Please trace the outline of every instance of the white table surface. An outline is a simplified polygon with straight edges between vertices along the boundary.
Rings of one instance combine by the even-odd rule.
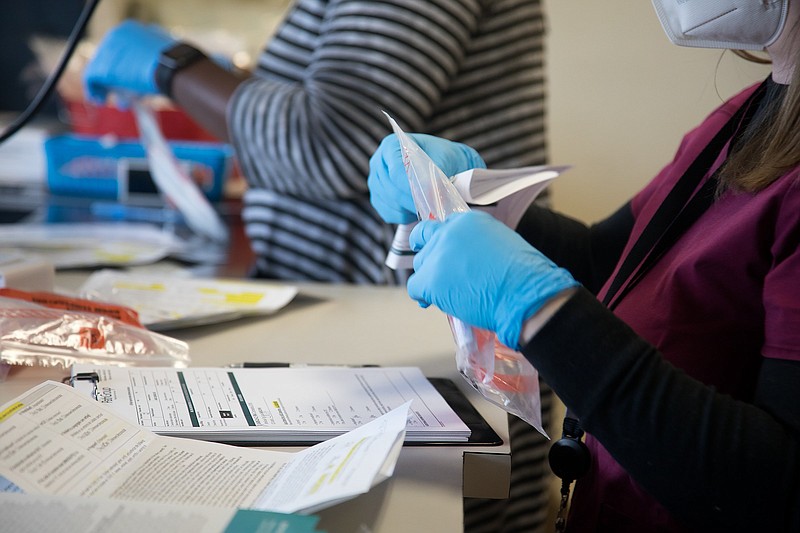
[[[436,309],[421,309],[407,295],[404,288],[317,284],[299,284],[300,292],[292,303],[275,315],[172,331],[167,334],[188,342],[193,366],[217,366],[246,361],[280,361],[313,363],[378,364],[384,366],[417,366],[429,377],[446,377],[454,381],[504,441],[500,446],[407,446],[403,448],[394,475],[364,495],[320,512],[320,528],[333,533],[452,532],[463,531],[462,496],[498,498],[507,497],[510,460],[505,412],[481,398],[459,375],[455,367],[453,341],[445,316]],[[67,372],[62,369],[13,368],[6,381],[0,385],[0,403],[4,403],[45,379],[61,379]],[[58,290],[75,290],[87,276],[84,272],[68,272],[57,275]]]

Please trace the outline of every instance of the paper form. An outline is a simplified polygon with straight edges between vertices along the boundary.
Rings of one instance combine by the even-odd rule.
[[[44,224],[33,223],[29,224],[7,224],[0,234],[0,249],[23,250],[27,256],[44,258],[58,268],[94,267],[100,265],[128,266],[153,263],[185,248],[185,243],[173,234],[161,230],[154,225],[141,223],[72,223]]]
[[[273,314],[283,308],[294,298],[298,291],[297,287],[275,283],[247,282],[238,282],[227,280],[190,278],[160,275],[143,275],[107,270],[102,270],[92,274],[79,290],[81,296],[87,299],[123,305],[136,310],[142,323],[151,330],[163,331],[176,328],[225,321],[245,316]]]
[[[73,374],[96,372],[99,377],[96,392],[97,399],[131,421],[161,434],[227,442],[243,441],[270,442],[290,441],[317,442],[360,426],[375,419],[408,401],[412,402],[407,422],[406,440],[437,440],[465,441],[471,432],[417,367],[364,367],[249,368],[245,369],[210,368],[128,367],[73,365]]]
[[[159,436],[129,422],[104,405],[63,384],[47,381],[0,408],[0,474],[28,494],[99,497],[122,501],[191,505],[232,508],[252,508],[290,513],[322,508],[365,492],[392,472],[401,448],[408,408],[407,404],[352,432],[296,453],[279,452],[236,447],[202,441]]]
[[[315,529],[319,517],[257,511],[250,511],[180,505],[149,504],[113,501],[114,500],[0,493],[0,516],[4,517],[0,525],[0,533],[84,533],[98,531],[110,531],[116,533],[138,533],[142,531],[178,533],[322,533]]]

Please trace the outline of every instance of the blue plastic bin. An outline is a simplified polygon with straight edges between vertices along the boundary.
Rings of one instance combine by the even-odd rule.
[[[146,168],[146,155],[143,147],[139,142],[107,140],[108,138],[67,134],[53,137],[44,142],[47,165],[47,181],[50,192],[54,194],[89,198],[120,199],[120,174],[129,168]],[[183,141],[171,141],[170,145],[177,159],[181,162],[210,201],[216,201],[222,198],[223,186],[231,170],[233,152],[229,145],[203,142]]]

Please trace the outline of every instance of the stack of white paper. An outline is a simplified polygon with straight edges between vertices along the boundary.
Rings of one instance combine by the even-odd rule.
[[[361,426],[410,401],[411,406],[406,426],[406,440],[410,442],[466,442],[471,431],[417,367],[329,367],[311,366],[303,368],[203,368],[129,367],[73,365],[73,375],[97,373],[98,383],[78,381],[74,384],[132,422],[161,434],[220,442],[293,443],[319,442]]]

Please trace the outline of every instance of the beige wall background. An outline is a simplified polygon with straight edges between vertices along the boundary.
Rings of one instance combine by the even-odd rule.
[[[554,208],[586,222],[597,221],[612,212],[635,193],[670,160],[684,133],[700,122],[708,112],[742,88],[766,76],[769,69],[746,62],[727,51],[680,48],[668,42],[649,0],[543,0],[547,14],[548,128],[551,163],[573,165],[572,169],[557,179],[551,188]],[[227,54],[241,50],[252,59],[274,29],[292,0],[104,0],[96,12],[90,32],[95,39],[127,15],[158,22],[181,34]]]
[[[547,60],[549,96],[548,121],[551,163],[575,165],[572,169],[558,178],[551,187],[554,208],[586,222],[597,221],[610,214],[652,178],[672,157],[683,135],[725,99],[768,74],[768,67],[751,64],[727,51],[678,47],[670,43],[662,29],[649,0],[604,0],[600,2],[585,0],[544,0],[548,19]]]
[[[134,18],[141,21],[158,23],[183,38],[189,39],[203,45],[206,50],[231,56],[237,53],[247,54],[240,66],[245,66],[254,59],[282,19],[293,0],[105,0],[99,4],[89,27],[89,40],[96,42],[110,29],[125,18]]]

